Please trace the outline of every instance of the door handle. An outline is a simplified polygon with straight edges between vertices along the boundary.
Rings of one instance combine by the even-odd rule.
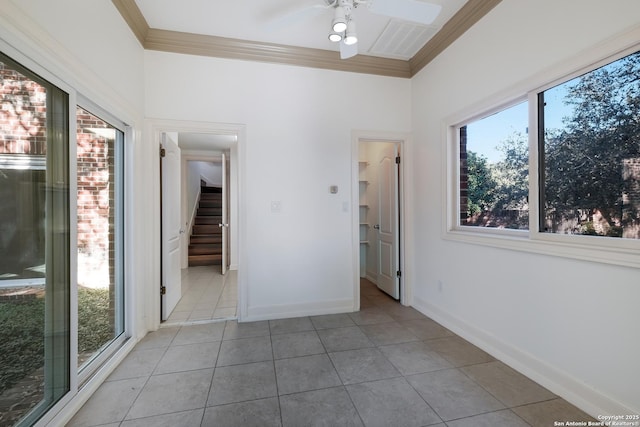
[[[219,228],[226,227],[230,226],[228,224],[220,223],[218,224]]]
[[[373,227],[373,228],[378,230],[380,229],[380,225],[379,224],[375,224]]]

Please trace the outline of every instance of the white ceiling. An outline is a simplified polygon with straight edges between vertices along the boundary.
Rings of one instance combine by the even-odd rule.
[[[178,144],[182,151],[209,151],[222,152],[228,150],[233,144],[237,142],[237,135],[204,133],[186,133],[182,132],[178,134]]]
[[[339,44],[330,42],[328,36],[334,10],[315,6],[326,5],[325,0],[232,0],[228,1],[212,0],[134,0],[151,28],[206,35],[335,51],[339,51]],[[468,0],[429,0],[427,2],[442,5],[442,12],[430,26],[424,26],[373,14],[363,5],[356,8],[353,13],[357,28],[359,54],[405,60],[410,59]]]

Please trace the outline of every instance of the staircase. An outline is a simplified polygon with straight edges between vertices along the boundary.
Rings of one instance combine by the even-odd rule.
[[[188,266],[216,265],[220,265],[222,261],[222,231],[218,224],[222,222],[222,188],[202,186],[199,203],[191,234],[188,255]]]

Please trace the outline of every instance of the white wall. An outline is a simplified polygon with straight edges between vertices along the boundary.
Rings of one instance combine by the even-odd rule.
[[[198,161],[187,161],[188,172],[187,173],[187,205],[189,217],[185,219],[189,222],[200,190],[200,182],[202,178],[210,186],[222,187],[222,167],[221,163],[215,164],[217,163]]]
[[[414,167],[414,187],[419,191],[414,198],[415,235],[424,237],[416,240],[412,255],[415,268],[414,301],[418,307],[474,342],[500,356],[506,361],[594,415],[605,413],[640,413],[640,396],[638,392],[640,341],[640,271],[635,269],[442,240],[445,182],[446,149],[443,128],[446,118],[516,86],[524,86],[543,72],[638,24],[640,4],[637,0],[614,0],[606,4],[593,0],[560,2],[553,0],[528,1],[508,0],[500,4],[413,79]]]
[[[351,130],[360,129],[407,132],[410,128],[410,80],[287,66],[181,55],[149,51],[145,53],[146,115],[151,118],[246,124],[246,141],[241,141],[244,160],[239,172],[245,194],[241,196],[239,210],[246,218],[246,229],[240,229],[246,257],[240,257],[239,276],[247,285],[245,320],[350,310],[353,306],[353,282],[351,212],[342,212],[343,201],[351,202],[351,156]],[[271,201],[281,201],[282,212],[271,213]],[[194,85],[174,84],[177,74],[182,81],[199,82]],[[338,195],[329,194],[329,185],[339,185]]]
[[[197,165],[201,178],[207,183],[207,186],[220,187],[222,186],[222,163],[202,162],[194,162],[199,164]]]
[[[38,60],[45,62],[49,71],[54,72],[82,93],[117,116],[140,114],[144,94],[142,82],[143,60],[141,47],[129,28],[113,5],[109,0],[90,1],[64,0],[54,2],[42,0],[4,0],[3,2],[19,9],[38,26],[24,28],[34,35],[49,39],[44,42],[58,45],[49,47],[42,43],[37,44],[45,50]],[[132,117],[120,117],[125,121],[132,121]],[[8,6],[5,10],[11,12]]]

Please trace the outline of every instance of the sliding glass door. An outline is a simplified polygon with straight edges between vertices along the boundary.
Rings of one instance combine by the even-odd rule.
[[[0,53],[0,426],[29,426],[41,418],[58,402],[63,406],[125,341],[124,240],[124,124],[71,90],[66,92]]]
[[[0,53],[0,358],[0,425],[30,424],[55,404],[70,388],[70,255],[69,170],[69,95]]]

